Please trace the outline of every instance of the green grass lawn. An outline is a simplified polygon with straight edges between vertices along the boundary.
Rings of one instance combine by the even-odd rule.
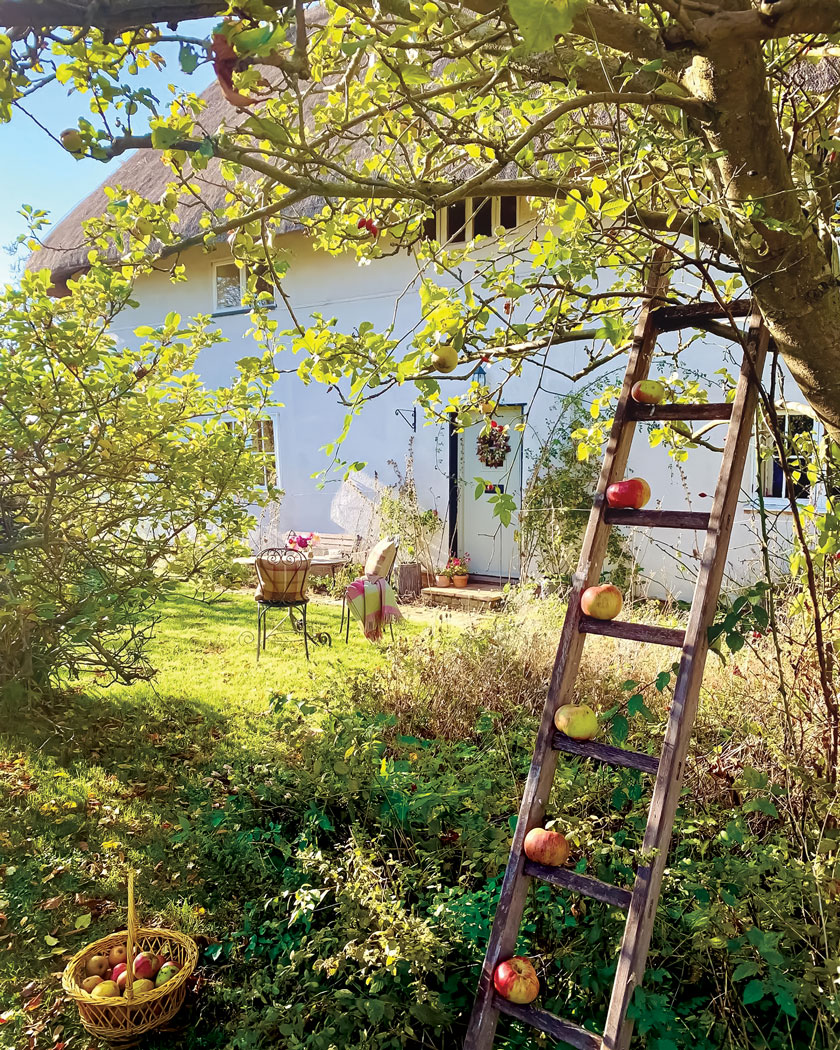
[[[5,702],[0,711],[0,988],[0,1047],[50,1047],[77,1032],[73,1012],[50,1007],[59,997],[57,976],[72,951],[118,927],[124,913],[127,866],[139,868],[138,888],[145,915],[197,934],[217,932],[229,918],[224,892],[216,892],[224,873],[207,864],[199,865],[188,841],[197,812],[212,805],[206,784],[215,772],[284,763],[288,748],[268,710],[272,694],[289,694],[298,700],[327,696],[335,683],[388,661],[390,641],[375,646],[364,639],[355,621],[346,645],[339,631],[340,605],[320,599],[310,602],[309,632],[330,631],[333,647],[310,646],[311,661],[306,661],[301,636],[282,625],[256,663],[255,604],[250,593],[233,593],[210,605],[194,601],[186,588],[178,588],[165,603],[150,656],[159,673],[149,682],[101,687],[93,679],[72,684],[60,700],[24,704]],[[397,627],[397,638],[419,634],[421,626],[406,621]],[[77,1036],[68,1046],[88,1046],[85,1036]],[[282,613],[270,613],[269,628],[280,621]],[[27,1012],[21,1008],[35,998],[36,1006]]]

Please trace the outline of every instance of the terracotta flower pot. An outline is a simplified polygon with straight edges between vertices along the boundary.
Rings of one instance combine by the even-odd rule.
[[[452,583],[456,587],[464,588],[468,585],[469,579],[469,575],[457,575],[453,577]]]
[[[451,582],[449,577],[441,575],[436,575],[435,578],[436,586],[441,587],[449,587]]]

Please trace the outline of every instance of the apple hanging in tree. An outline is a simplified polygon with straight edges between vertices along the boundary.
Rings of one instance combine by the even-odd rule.
[[[650,499],[651,491],[649,484],[643,478],[631,478],[609,485],[606,490],[606,499],[609,506],[615,509],[640,509],[646,505]]]
[[[432,355],[432,365],[439,371],[445,373],[450,373],[458,366],[458,352],[451,343],[439,345]]]
[[[661,382],[657,380],[642,380],[633,384],[631,391],[631,398],[637,402],[644,404],[659,404],[664,401],[668,393],[667,387]]]
[[[597,619],[608,620],[614,619],[621,611],[623,603],[622,595],[619,589],[610,583],[586,588],[581,597],[581,609],[584,614]]]
[[[84,145],[84,141],[82,136],[78,129],[74,128],[70,128],[61,132],[59,137],[62,145],[68,152],[78,155],[82,153]]]
[[[499,963],[494,973],[494,986],[499,995],[511,1002],[521,1004],[528,1004],[538,997],[540,988],[538,977],[531,962],[527,958],[516,956]]]

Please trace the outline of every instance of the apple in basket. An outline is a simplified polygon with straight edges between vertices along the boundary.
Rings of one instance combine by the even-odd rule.
[[[160,987],[172,979],[179,972],[180,968],[178,965],[170,961],[163,964],[160,969],[155,980],[155,986]]]
[[[149,952],[141,952],[134,961],[134,973],[136,978],[154,980],[160,968],[158,957],[155,953]]]
[[[120,964],[125,964],[127,957],[127,948],[125,944],[119,944],[112,947],[108,954],[108,962],[111,967],[115,967]]]
[[[118,981],[120,976],[127,970],[127,964],[125,961],[114,966],[110,974],[109,979],[116,981]]]
[[[85,977],[80,986],[88,993],[92,993],[95,987],[102,983],[103,978],[97,975]]]
[[[87,976],[98,976],[103,977],[109,968],[108,958],[104,955],[97,954],[88,959],[85,970]]]
[[[117,983],[113,981],[101,981],[93,990],[91,994],[95,997],[99,998],[104,997],[119,997],[121,993]]]
[[[136,996],[142,995],[155,990],[155,985],[153,981],[148,979],[140,979],[142,980],[135,981],[133,987],[133,994]]]

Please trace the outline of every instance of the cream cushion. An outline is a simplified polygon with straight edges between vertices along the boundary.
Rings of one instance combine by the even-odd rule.
[[[392,540],[382,539],[370,550],[365,563],[364,570],[366,575],[373,576],[386,577],[393,567],[396,556],[396,545]]]

